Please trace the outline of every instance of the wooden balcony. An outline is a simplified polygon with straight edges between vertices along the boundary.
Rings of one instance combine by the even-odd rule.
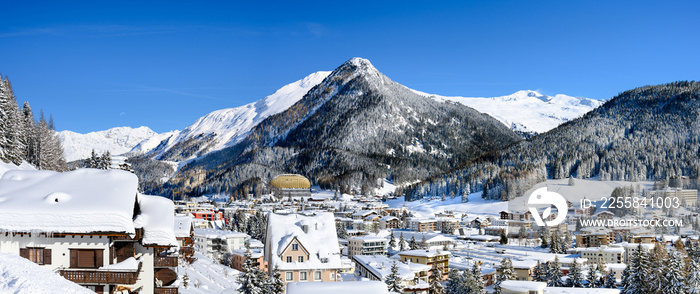
[[[137,241],[142,239],[143,233],[143,229],[141,228],[137,228],[135,231],[135,235],[133,238],[128,236],[129,235],[117,236],[113,236],[112,239],[114,241]]]
[[[178,294],[178,288],[176,287],[156,287],[154,291],[154,294]]]
[[[157,256],[154,259],[154,266],[157,267],[177,267],[178,265],[178,257],[164,256],[165,257]]]
[[[138,277],[139,272],[141,268],[141,264],[139,264],[139,268],[135,271],[100,270],[96,269],[92,270],[79,270],[71,269],[59,271],[60,275],[66,279],[79,284],[97,283],[102,284],[123,284],[128,285],[135,284]]]

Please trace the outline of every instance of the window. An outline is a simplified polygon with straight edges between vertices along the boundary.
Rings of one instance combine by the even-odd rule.
[[[41,248],[20,248],[20,256],[25,258],[40,265],[51,264],[51,249]]]
[[[299,256],[298,259],[299,262],[304,262],[304,257],[303,256]]]
[[[300,245],[296,244],[292,244],[292,251],[298,251],[298,246]]]
[[[322,276],[322,275],[321,271],[315,271],[314,276],[314,280],[318,281],[321,280]]]
[[[103,250],[83,249],[70,249],[70,268],[98,268],[103,266]]]
[[[286,259],[287,262],[290,263],[292,262],[292,257],[291,256],[287,256]]]
[[[302,281],[306,281],[307,279],[307,272],[300,272],[300,280]]]
[[[293,272],[286,272],[285,277],[286,275],[286,281],[292,281],[293,279]]]

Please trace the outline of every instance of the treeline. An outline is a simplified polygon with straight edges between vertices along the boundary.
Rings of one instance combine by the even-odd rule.
[[[35,118],[32,110],[28,102],[24,102],[23,107],[19,108],[9,78],[0,76],[0,160],[18,165],[25,161],[30,163],[39,169],[48,170],[65,171],[67,167],[63,153],[63,149],[54,127],[53,117],[46,121],[42,110],[38,122]]]
[[[597,177],[601,180],[614,180],[635,181],[679,178],[683,176],[698,178],[700,170],[700,83],[683,81],[663,85],[642,87],[621,93],[600,107],[575,120],[565,123],[553,130],[513,145],[498,152],[487,154],[455,171],[430,178],[404,190],[409,199],[452,192],[459,194],[465,191],[472,192],[483,191],[484,198],[508,200],[521,195],[533,185],[546,179],[581,178]]]

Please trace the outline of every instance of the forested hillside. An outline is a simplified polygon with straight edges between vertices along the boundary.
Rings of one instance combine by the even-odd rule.
[[[313,183],[347,192],[351,190],[370,192],[388,178],[398,183],[420,180],[435,174],[443,173],[486,152],[502,148],[517,141],[521,138],[506,126],[490,116],[458,103],[437,101],[416,93],[384,76],[365,59],[355,58],[343,64],[305,95],[301,100],[284,111],[269,117],[254,127],[245,139],[229,148],[212,153],[187,164],[167,183],[165,188],[184,190],[191,194],[212,193],[237,193],[261,190],[272,177],[280,173],[292,172],[308,176]]]
[[[641,87],[622,93],[580,118],[564,124],[548,132],[513,145],[501,151],[490,153],[468,163],[455,171],[434,177],[410,187],[405,192],[411,200],[427,195],[456,194],[484,191],[484,197],[491,199],[510,199],[519,196],[531,186],[548,178],[560,179],[571,176],[581,178],[597,177],[601,180],[624,180],[631,181],[663,179],[685,176],[696,178],[700,175],[700,83],[683,81],[662,85]]]

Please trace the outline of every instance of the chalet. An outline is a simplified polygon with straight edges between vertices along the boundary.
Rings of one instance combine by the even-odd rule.
[[[400,221],[397,217],[393,216],[385,216],[379,219],[379,229],[383,230],[384,229],[398,229],[400,225]]]
[[[178,288],[169,286],[178,278],[174,268],[178,266],[177,243],[173,229],[173,202],[163,197],[144,195],[137,193],[138,178],[131,173],[119,170],[80,169],[62,173],[47,171],[8,171],[0,180],[0,215],[4,215],[0,223],[0,252],[19,255],[59,274],[65,278],[99,293],[111,293],[117,291],[124,293],[178,293]]]
[[[238,249],[232,251],[231,262],[231,267],[239,271],[244,271],[243,266],[246,260],[246,254],[248,250],[246,249]],[[251,249],[249,253],[250,254],[250,258],[255,259],[255,264],[257,264],[260,269],[265,272],[267,269],[266,265],[263,259],[264,252],[260,249],[251,250]]]
[[[179,256],[187,260],[190,264],[193,260],[194,248],[194,228],[192,222],[192,215],[176,215],[174,218],[174,231],[176,239],[178,243],[179,249]]]
[[[277,266],[285,283],[296,282],[334,282],[340,280],[339,272],[342,268],[341,255],[338,243],[333,213],[320,213],[308,216],[299,214],[281,215],[270,213],[268,217],[268,224],[265,241],[264,261],[268,263],[268,272]]]

